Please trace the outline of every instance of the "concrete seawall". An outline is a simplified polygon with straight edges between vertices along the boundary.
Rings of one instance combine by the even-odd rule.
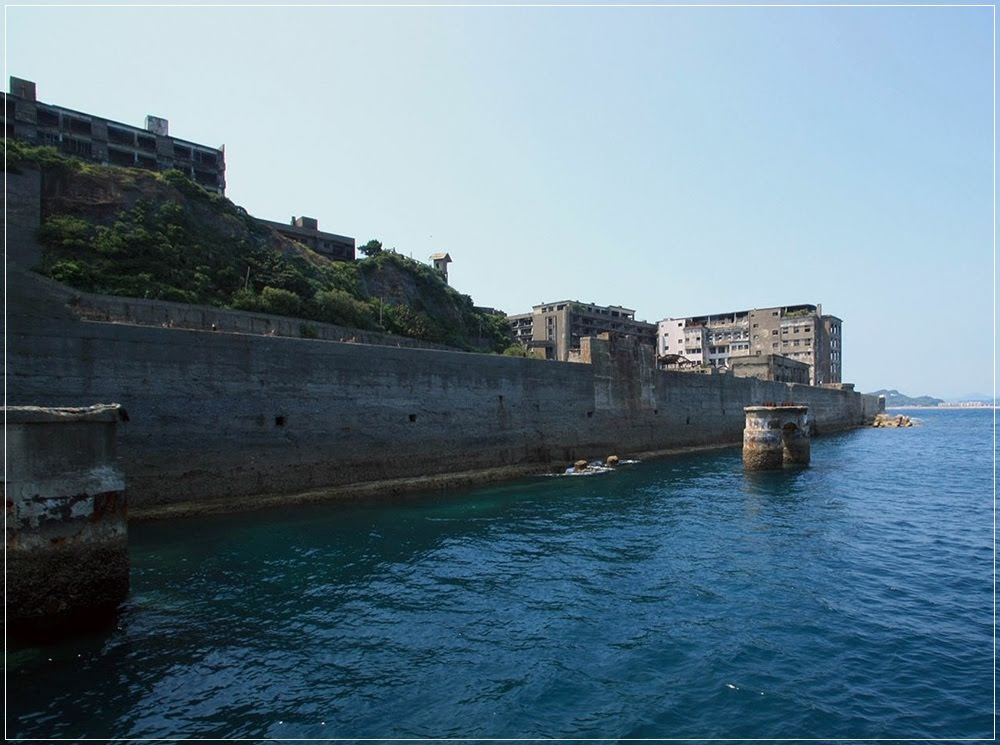
[[[875,415],[879,400],[856,393],[732,377],[656,371],[651,350],[595,339],[584,352],[591,364],[560,363],[509,357],[81,321],[57,308],[30,302],[16,305],[9,319],[9,403],[77,407],[107,400],[119,401],[130,413],[130,422],[119,427],[118,448],[129,486],[131,510],[140,515],[170,505],[194,508],[251,503],[262,494],[279,495],[375,482],[491,469],[498,476],[587,457],[742,442],[745,405],[789,401],[808,405],[820,433],[861,425]]]
[[[7,407],[4,412],[7,426],[7,467],[4,484],[6,511],[6,604],[8,624],[19,634],[43,633],[47,629],[75,626],[112,613],[127,594],[129,582],[125,482],[115,456],[116,430],[120,409],[115,404],[81,409],[57,409],[33,407]]]

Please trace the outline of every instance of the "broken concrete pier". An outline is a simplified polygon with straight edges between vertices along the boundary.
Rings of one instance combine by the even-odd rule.
[[[745,471],[780,470],[785,465],[808,465],[810,460],[810,431],[808,419],[808,407],[799,405],[784,405],[780,406],[755,406],[745,407],[745,423],[743,445],[743,459]]]
[[[116,426],[124,411],[116,404],[79,408],[6,407],[7,469],[4,490],[6,507],[7,617],[12,632],[29,634],[67,630],[111,616],[127,595],[129,584],[125,479],[115,459]]]

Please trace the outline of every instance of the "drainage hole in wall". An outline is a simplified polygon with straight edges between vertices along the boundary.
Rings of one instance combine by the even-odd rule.
[[[275,416],[275,426],[280,427],[284,427],[286,424],[286,416]]]
[[[417,418],[416,414],[410,414],[408,418],[409,420],[409,422],[415,422]]]
[[[588,411],[587,413],[587,417],[590,418],[592,418],[594,412],[592,411]]]
[[[654,409],[653,413],[655,414],[653,415],[658,415],[658,409]]]
[[[690,425],[690,416],[686,417],[686,424],[689,425]]]

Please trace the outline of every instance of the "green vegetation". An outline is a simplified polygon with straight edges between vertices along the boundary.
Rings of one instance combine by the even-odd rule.
[[[56,148],[50,147],[33,146],[15,139],[5,139],[6,168],[15,173],[19,172],[22,165],[29,164],[47,170],[96,173],[103,168],[89,162],[63,155]]]
[[[39,239],[45,251],[38,271],[75,288],[94,293],[166,300],[270,313],[367,330],[381,331],[467,349],[505,350],[511,343],[506,317],[477,311],[470,297],[457,293],[433,268],[407,258],[373,240],[360,248],[368,257],[355,263],[332,262],[261,224],[225,197],[203,189],[177,170],[161,173],[96,165],[44,148],[8,140],[6,144],[7,166],[16,172],[27,165],[41,169],[46,183],[56,181],[58,188],[46,191]],[[300,328],[303,338],[316,334],[316,328],[304,323]]]
[[[504,356],[525,357],[530,357],[528,349],[523,344],[515,343],[506,348],[503,352]]]
[[[357,248],[358,251],[367,257],[375,256],[381,253],[383,249],[382,243],[379,241],[374,239]]]

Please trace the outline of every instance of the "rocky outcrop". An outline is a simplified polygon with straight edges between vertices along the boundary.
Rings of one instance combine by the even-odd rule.
[[[892,415],[881,413],[874,418],[872,426],[878,428],[897,428],[910,427],[914,426],[914,422],[909,416],[901,415]]]

